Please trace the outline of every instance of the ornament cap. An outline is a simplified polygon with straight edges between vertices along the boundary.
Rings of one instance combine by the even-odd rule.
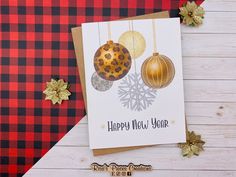
[[[113,41],[112,40],[108,40],[107,43],[108,44],[113,44]]]
[[[154,52],[153,55],[154,56],[158,56],[160,54],[158,52]]]

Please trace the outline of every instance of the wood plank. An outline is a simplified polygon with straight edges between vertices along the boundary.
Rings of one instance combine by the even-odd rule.
[[[230,80],[186,80],[185,79],[184,84],[185,101],[189,101],[194,102],[194,101],[207,102],[235,102],[236,98],[236,81]]]
[[[56,146],[50,150],[33,168],[63,168],[70,169],[79,168],[77,169],[85,168],[85,169],[89,168],[90,164],[94,162],[101,163],[108,163],[115,162],[119,164],[128,164],[132,158],[133,163],[137,164],[141,163],[146,164],[152,164],[154,169],[161,169],[168,170],[166,169],[191,170],[235,170],[236,158],[236,148],[205,148],[205,150],[200,156],[191,158],[182,157],[180,154],[180,149],[176,147],[171,148],[151,147],[142,149],[102,156],[94,157],[91,151],[88,147],[61,147]]]
[[[199,34],[195,33],[193,34],[182,34],[182,46],[183,56],[187,56],[206,57],[219,57],[223,58],[232,57],[236,57],[236,52],[235,47],[236,49],[236,42],[235,44],[236,39],[236,35],[234,34]]]
[[[214,103],[194,102],[186,102],[185,105],[185,110],[188,124],[200,124],[207,125],[211,124],[226,125],[236,125],[236,103]]]
[[[202,8],[203,6],[206,11],[219,11],[223,12],[232,11],[236,11],[236,1],[234,0],[205,0],[202,4]]]
[[[150,172],[135,172],[134,171],[133,176],[138,177],[144,177],[142,176],[149,177],[171,177],[173,176],[178,177],[206,177],[223,177],[223,176],[227,177],[231,177],[236,176],[236,171],[192,171],[176,170],[154,170]],[[24,175],[24,177],[64,177],[69,175],[71,177],[78,177],[82,176],[87,177],[85,176],[94,177],[110,177],[110,174],[106,172],[94,172],[90,170],[70,169],[31,169],[29,172]]]
[[[236,31],[236,12],[206,12],[204,18],[203,24],[198,27],[190,27],[185,25],[181,25],[181,29],[182,33],[235,33]]]
[[[232,79],[236,79],[236,62],[235,58],[213,58],[195,57],[183,57],[183,71],[184,79]]]
[[[210,125],[212,126],[206,125],[190,125],[188,126],[189,130],[195,131],[197,133],[201,133],[202,137],[205,141],[206,142],[205,146],[208,147],[236,147],[236,125],[227,126],[225,125]],[[75,146],[88,147],[89,143],[88,132],[88,125],[86,124],[77,124],[62,140],[57,143],[57,146]],[[163,147],[163,145],[159,145],[159,147]]]

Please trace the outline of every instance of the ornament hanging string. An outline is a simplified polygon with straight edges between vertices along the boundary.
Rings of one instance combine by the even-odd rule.
[[[132,42],[133,52],[133,56],[135,56],[135,52],[134,43],[134,33],[133,20],[129,21],[129,31],[132,31]],[[137,73],[136,70],[136,62],[134,58],[133,60],[134,64],[135,74]]]
[[[152,26],[153,30],[152,28],[153,32],[153,41],[154,53],[157,53],[156,38],[156,32],[155,21],[156,20],[152,19]]]
[[[101,42],[100,29],[100,25],[101,24],[97,23],[98,30],[98,34],[99,46],[101,46]]]
[[[111,40],[111,26],[110,22],[107,22],[108,34],[108,41]]]

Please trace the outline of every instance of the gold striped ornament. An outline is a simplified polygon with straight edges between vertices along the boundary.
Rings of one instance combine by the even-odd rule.
[[[142,78],[145,84],[150,87],[156,89],[167,87],[172,81],[174,77],[175,73],[175,69],[174,65],[171,60],[167,57],[158,53],[154,52],[152,56],[146,59],[142,65],[141,72]]]

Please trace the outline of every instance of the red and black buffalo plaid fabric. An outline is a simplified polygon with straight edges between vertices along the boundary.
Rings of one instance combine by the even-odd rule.
[[[110,20],[166,10],[170,10],[170,16],[178,16],[178,7],[187,1],[155,0],[66,0],[1,0],[0,3],[0,176],[21,176],[35,163],[85,115],[84,106],[72,40],[71,33],[71,28],[79,25],[84,22]],[[70,90],[72,94],[69,101],[65,101],[60,105],[52,105],[51,101],[44,100],[45,96],[42,92],[45,88],[46,84],[52,78],[61,78],[70,83]],[[201,4],[201,0],[196,2]]]

